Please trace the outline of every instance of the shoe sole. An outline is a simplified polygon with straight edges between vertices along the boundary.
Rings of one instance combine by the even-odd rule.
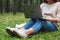
[[[19,34],[17,32],[13,31],[16,36],[21,38],[23,37],[19,36]],[[31,37],[27,37],[25,38],[29,38]]]
[[[17,32],[13,31],[14,34],[18,37],[20,37]]]
[[[7,29],[6,30],[6,31],[10,36],[15,37],[15,35],[11,30]]]

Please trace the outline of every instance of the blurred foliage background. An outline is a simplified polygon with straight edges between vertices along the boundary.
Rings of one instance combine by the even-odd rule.
[[[24,8],[23,10],[23,7],[25,4],[31,5],[29,4],[41,4],[42,2],[42,0],[0,0],[0,13],[7,12],[5,13],[13,12],[13,14],[16,14],[16,12],[23,12]]]

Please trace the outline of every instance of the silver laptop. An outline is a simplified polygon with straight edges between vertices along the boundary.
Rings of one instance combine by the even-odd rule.
[[[37,5],[31,4],[33,5],[25,5],[24,8],[24,14],[26,18],[31,18],[38,19],[42,19],[42,14],[40,6],[40,4],[35,4]]]

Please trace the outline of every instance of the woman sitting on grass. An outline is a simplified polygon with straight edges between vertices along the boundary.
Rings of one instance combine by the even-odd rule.
[[[17,28],[8,28],[6,29],[7,33],[8,33],[12,36],[15,36],[24,37],[24,38],[29,36],[30,34],[34,34],[41,30],[50,31],[56,31],[57,29],[57,27],[56,22],[57,24],[60,20],[59,17],[60,19],[60,2],[57,1],[59,0],[44,0],[44,1],[40,6],[42,10],[43,19],[42,20],[40,19],[41,20],[37,19],[32,19],[27,22],[23,27]],[[45,19],[47,20],[44,20]]]

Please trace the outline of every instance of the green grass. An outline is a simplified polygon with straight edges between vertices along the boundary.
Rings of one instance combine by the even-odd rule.
[[[30,19],[25,19],[24,15],[21,13],[17,13],[16,15],[12,15],[12,13],[7,13],[9,14],[5,13],[2,13],[4,14],[0,14],[0,40],[60,40],[60,30],[59,30],[55,32],[40,32],[34,35],[30,38],[22,38],[12,37],[7,34],[5,28],[6,30],[6,27],[10,26],[11,27],[15,27],[16,24],[20,24],[28,21]],[[59,29],[60,29],[60,28],[59,27]]]

